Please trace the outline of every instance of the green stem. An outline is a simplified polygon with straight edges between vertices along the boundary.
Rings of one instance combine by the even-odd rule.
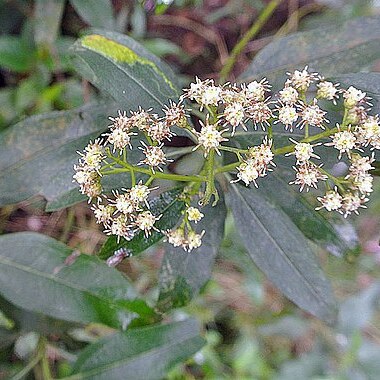
[[[242,38],[235,46],[223,67],[220,73],[220,78],[219,82],[222,83],[227,79],[234,66],[236,62],[238,57],[252,38],[256,36],[274,12],[282,0],[271,0],[267,5],[261,13],[255,22]]]
[[[335,128],[323,131],[324,132],[311,136],[307,138],[302,139],[301,142],[306,142],[311,143],[323,138],[328,137],[338,131],[338,130],[337,126]],[[241,162],[235,162],[230,164],[223,166],[220,167],[215,170],[215,173],[222,173],[230,171],[234,169],[238,166],[239,166]],[[274,155],[281,155],[292,152],[294,149],[294,144],[293,144],[282,147],[273,150]],[[341,126],[340,130],[345,130]]]
[[[212,197],[213,195],[214,197],[214,203],[213,201],[212,206],[216,205],[219,199],[219,195],[215,186],[215,173],[214,169],[215,157],[215,151],[213,148],[208,154],[205,165],[205,170],[207,179],[206,182],[206,187],[205,194],[202,200],[201,201],[202,206],[207,205],[210,201]]]
[[[309,125],[310,124],[306,123],[305,128],[305,138],[308,138],[309,136]]]
[[[154,177],[152,176],[146,181],[145,186],[149,186],[154,180]]]
[[[319,168],[320,171],[324,174],[331,180],[332,180],[337,187],[343,192],[341,193],[345,193],[345,189],[343,185],[342,187],[342,183],[346,182],[347,181],[342,181],[338,178],[334,176],[333,175],[322,168]]]
[[[134,171],[137,172],[146,174],[153,177],[154,179],[156,178],[174,181],[187,182],[205,182],[206,178],[205,177],[197,176],[192,176],[172,174],[166,173],[156,172],[152,175],[151,171],[147,169],[139,168],[134,167]],[[117,168],[103,172],[101,173],[105,175],[106,175],[130,172],[130,168]]]
[[[11,378],[11,380],[20,380],[24,378],[39,362],[42,358],[42,356],[41,352],[38,352],[36,356],[34,356],[26,366],[20,371]]]
[[[131,169],[130,171],[131,179],[131,183],[132,187],[136,185],[136,183],[135,170]]]
[[[241,164],[241,162],[236,162],[226,165],[220,167],[215,170],[215,174],[221,173],[228,172],[235,169],[235,168]]]

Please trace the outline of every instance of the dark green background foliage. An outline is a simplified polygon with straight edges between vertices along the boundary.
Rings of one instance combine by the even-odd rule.
[[[230,177],[218,176],[220,199],[216,207],[206,206],[202,211],[206,216],[196,227],[206,231],[201,248],[190,253],[165,245],[154,295],[146,298],[123,273],[106,265],[104,261],[120,248],[128,248],[133,256],[140,255],[163,238],[162,232],[154,232],[147,239],[141,231],[130,242],[109,237],[94,257],[85,255],[52,238],[36,233],[15,233],[0,236],[0,309],[0,348],[8,347],[24,332],[36,331],[42,336],[100,324],[104,338],[83,340],[90,344],[75,347],[75,356],[70,356],[70,369],[65,372],[69,379],[161,379],[177,363],[183,362],[200,350],[205,343],[199,324],[192,319],[176,322],[176,309],[187,305],[208,285],[218,254],[226,252],[225,224],[229,208],[240,240],[231,250],[234,254],[233,262],[248,278],[257,272],[251,260],[286,297],[307,312],[348,334],[350,349],[355,350],[355,334],[370,318],[379,289],[377,284],[371,292],[340,306],[336,302],[329,278],[320,267],[315,245],[343,260],[358,253],[358,240],[356,236],[347,221],[316,212],[310,198],[289,187],[291,160],[284,159],[270,176],[260,182],[259,189],[229,183]],[[91,102],[84,105],[79,102],[65,102],[65,92],[73,91],[79,80],[71,88],[66,81],[46,103],[21,98],[19,104],[22,115],[59,108],[63,110],[24,118],[0,133],[0,206],[10,205],[40,194],[46,201],[46,211],[61,210],[84,200],[72,180],[73,166],[79,157],[76,152],[107,129],[107,117],[116,114],[118,109],[136,110],[138,106],[161,113],[163,106],[171,100],[177,101],[181,91],[178,79],[169,66],[132,38],[118,32],[122,20],[116,18],[110,1],[96,1],[90,8],[86,1],[71,0],[72,7],[87,24],[100,29],[89,30],[77,41],[57,35],[65,1],[36,1],[33,44],[28,39],[27,26],[21,36],[5,35],[0,37],[0,66],[21,74],[35,70],[37,74],[22,83],[36,94],[42,78],[50,94],[55,91],[49,83],[57,72],[56,60],[42,54],[54,45],[61,62],[58,70],[76,71],[96,88],[90,90]],[[376,113],[380,103],[380,73],[355,73],[369,68],[380,55],[380,20],[379,16],[356,18],[340,25],[296,33],[276,39],[259,52],[238,80],[242,82],[266,76],[277,90],[287,71],[308,67],[347,86],[354,85],[370,94]],[[154,214],[163,214],[156,227],[166,231],[176,225],[184,210],[184,202],[178,197],[182,190],[176,183],[150,201]],[[321,344],[304,359],[308,364],[295,361],[281,368],[278,379],[307,378],[322,373],[324,356]],[[281,318],[268,326],[264,334],[271,335],[275,331],[291,331],[294,324],[302,331],[303,321]],[[110,176],[103,184],[106,191],[130,185],[128,177]],[[260,139],[263,132],[238,133],[237,143],[244,147]],[[348,317],[353,308],[362,310],[366,317]],[[274,129],[274,138],[285,143],[284,133]],[[207,343],[204,356],[210,355],[210,333],[206,333]],[[139,18],[143,10],[138,4],[134,16]],[[359,362],[370,361],[363,350]],[[132,153],[131,159],[137,163],[140,152]],[[16,120],[16,115],[8,115],[7,123]],[[342,374],[346,367],[342,358]]]

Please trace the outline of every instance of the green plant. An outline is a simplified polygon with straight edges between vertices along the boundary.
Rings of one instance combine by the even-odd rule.
[[[6,320],[15,321],[17,326],[40,333],[29,363],[17,376],[21,377],[39,362],[43,378],[52,377],[46,357],[48,333],[66,331],[80,325],[97,326],[101,340],[88,344],[75,359],[68,354],[68,362],[76,362],[60,376],[67,379],[95,378],[162,378],[173,364],[182,362],[199,350],[204,343],[197,323],[192,320],[177,322],[171,317],[175,308],[185,306],[197,295],[208,280],[223,237],[228,206],[234,216],[236,227],[251,258],[277,287],[301,308],[333,325],[336,318],[335,300],[328,280],[319,265],[309,239],[337,256],[346,257],[357,250],[355,238],[346,239],[338,232],[349,223],[341,216],[315,210],[315,198],[296,191],[287,184],[293,176],[294,154],[298,163],[296,182],[303,187],[316,185],[315,179],[323,180],[332,199],[325,195],[319,199],[326,209],[339,209],[346,216],[363,204],[370,190],[368,172],[377,163],[368,153],[352,152],[357,146],[378,148],[378,118],[366,115],[366,94],[372,97],[375,115],[378,109],[379,73],[351,73],[380,57],[378,46],[380,34],[378,17],[354,19],[341,27],[294,34],[274,41],[260,52],[239,81],[247,85],[216,85],[210,80],[196,80],[182,96],[175,75],[168,66],[132,39],[116,32],[96,31],[82,37],[72,46],[73,68],[100,90],[99,100],[76,109],[33,117],[15,125],[0,134],[1,164],[0,205],[16,203],[38,194],[47,198],[47,210],[56,210],[71,206],[89,197],[95,199],[105,193],[110,203],[95,203],[95,215],[112,233],[95,257],[85,256],[55,240],[39,234],[23,233],[0,236],[0,291]],[[104,263],[115,264],[142,253],[165,236],[173,246],[166,245],[159,277],[158,294],[154,300],[144,298],[124,275]],[[347,153],[351,167],[349,177],[331,171],[337,157]],[[262,77],[267,77],[282,97],[276,111],[266,97],[269,87]],[[192,140],[191,146],[166,146],[160,144],[173,133]],[[318,81],[317,105],[309,85],[318,80],[311,70],[296,71],[307,64],[329,79]],[[7,322],[0,332],[6,345],[18,337],[19,333]],[[297,115],[305,123],[291,134],[273,120],[280,120],[291,130]],[[328,141],[334,146],[314,146],[324,167],[309,162],[318,158],[309,145]],[[345,89],[336,107],[330,107],[336,99],[336,81],[340,81]],[[166,190],[154,193],[155,180],[169,180]],[[23,327],[23,312],[34,314],[34,325]],[[230,171],[248,186],[257,180],[258,188],[231,183]],[[186,161],[187,173],[177,173],[178,163]],[[247,124],[247,132],[243,128],[246,116],[260,127]],[[301,102],[294,108],[290,99],[293,94]],[[277,167],[264,179],[273,161]],[[111,130],[107,131],[107,118],[111,113]],[[135,149],[141,139],[146,139],[142,149]],[[290,80],[285,88],[280,85],[286,77]],[[80,183],[82,194],[71,178]],[[327,117],[331,121],[329,130],[325,122]],[[287,142],[290,135],[298,142]],[[79,162],[76,151],[83,151]],[[195,209],[201,200],[202,209]],[[105,147],[99,136],[110,146]],[[305,171],[312,176],[306,180]]]

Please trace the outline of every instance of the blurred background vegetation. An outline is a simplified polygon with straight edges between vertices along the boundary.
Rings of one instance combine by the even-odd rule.
[[[227,219],[227,233],[215,267],[212,279],[190,306],[175,312],[178,319],[186,315],[196,316],[206,327],[207,346],[188,362],[173,369],[169,379],[359,379],[380,379],[380,246],[380,186],[377,180],[377,197],[372,197],[370,208],[354,219],[361,243],[362,252],[345,260],[321,253],[321,259],[340,301],[339,322],[334,329],[302,312],[283,297],[259,272],[240,245],[231,218]],[[265,6],[265,0],[175,0],[147,1],[117,0],[109,1],[0,0],[0,129],[4,129],[28,116],[48,111],[71,109],[95,99],[98,93],[89,83],[79,78],[74,72],[70,58],[70,46],[88,27],[112,29],[129,34],[154,53],[169,62],[184,84],[194,76],[216,78],[229,52]],[[234,69],[234,75],[241,73],[258,51],[275,38],[299,30],[308,30],[325,25],[338,24],[355,17],[380,13],[380,2],[376,0],[284,0],[256,38],[249,43]],[[52,213],[44,212],[44,199],[34,198],[20,204],[0,209],[0,234],[21,231],[36,231],[52,236],[88,254],[93,254],[105,238],[96,224],[86,204]],[[35,348],[42,322],[25,312],[23,316],[23,333],[12,336],[13,321],[6,317],[11,306],[0,298],[0,328],[8,333],[0,336],[0,379],[7,379],[22,368]],[[108,332],[96,325],[72,330],[67,333],[52,332],[49,340],[50,362],[58,377],[67,374],[67,364],[72,359],[66,349],[74,350]],[[118,268],[131,278],[138,289],[153,299],[157,291],[157,274],[163,251],[157,246],[138,258],[132,258]],[[31,373],[28,378],[40,378],[38,373]],[[350,236],[353,231],[343,231]]]

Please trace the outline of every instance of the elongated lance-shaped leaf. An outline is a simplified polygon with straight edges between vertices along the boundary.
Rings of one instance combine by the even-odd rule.
[[[120,273],[116,270],[108,267],[96,257],[81,255],[56,240],[40,234],[26,232],[0,236],[0,293],[3,297],[17,306],[33,312],[38,312],[57,319],[74,322],[85,323],[95,322],[109,325],[113,327],[126,327],[131,320],[138,315],[130,313],[128,306],[136,297],[135,291],[129,281]]]
[[[180,307],[185,305],[198,294],[200,290],[209,279],[211,275],[212,269],[223,237],[226,214],[226,208],[223,194],[219,190],[220,198],[218,204],[214,207],[208,205],[201,210],[205,217],[195,225],[195,230],[199,233],[204,230],[205,234],[202,239],[202,245],[191,252],[186,252],[180,247],[174,247],[168,244],[166,245],[165,254],[162,263],[160,273],[160,290],[158,302],[158,308],[163,311],[169,310],[174,307]]]
[[[328,322],[334,322],[336,313],[334,297],[329,283],[318,264],[315,255],[311,250],[304,236],[287,215],[273,203],[269,202],[253,189],[248,188],[238,185],[232,185],[228,194],[227,200],[233,214],[237,229],[246,248],[253,261],[284,294],[301,308]]]
[[[248,68],[240,77],[241,81],[246,81],[265,76],[277,87],[284,81],[287,72],[302,68],[308,64],[311,71],[316,71],[325,76],[330,76],[353,72],[367,66],[373,61],[380,57],[380,16],[375,17],[363,17],[348,21],[342,25],[328,27],[297,33],[275,40],[258,53]]]
[[[127,241],[123,238],[118,241],[117,236],[112,236],[107,239],[100,251],[98,255],[101,259],[106,259],[111,256],[112,256],[115,251],[121,248],[127,248],[133,256],[144,251],[162,239],[164,235],[162,232],[172,228],[178,221],[185,207],[185,203],[177,197],[183,192],[183,188],[175,188],[162,193],[162,194],[150,201],[150,210],[155,216],[162,215],[160,219],[154,224],[157,230],[153,230],[149,237],[145,236],[143,231],[138,232],[131,241]]]
[[[87,35],[77,41],[73,47],[79,72],[101,90],[109,94],[122,106],[129,105],[131,97],[139,100],[141,105],[148,108],[153,108],[155,112],[161,112],[162,106],[168,103],[169,99],[177,100],[180,94],[176,84],[174,75],[169,67],[131,38],[115,32],[97,31],[93,34]]]
[[[168,370],[175,364],[183,361],[195,353],[204,345],[204,341],[199,334],[199,326],[195,320],[186,320],[180,322],[135,329],[125,332],[119,332],[88,346],[82,352],[75,363],[73,373],[68,379],[75,380],[87,379],[96,380],[122,379],[135,380],[152,380],[164,378]]]

